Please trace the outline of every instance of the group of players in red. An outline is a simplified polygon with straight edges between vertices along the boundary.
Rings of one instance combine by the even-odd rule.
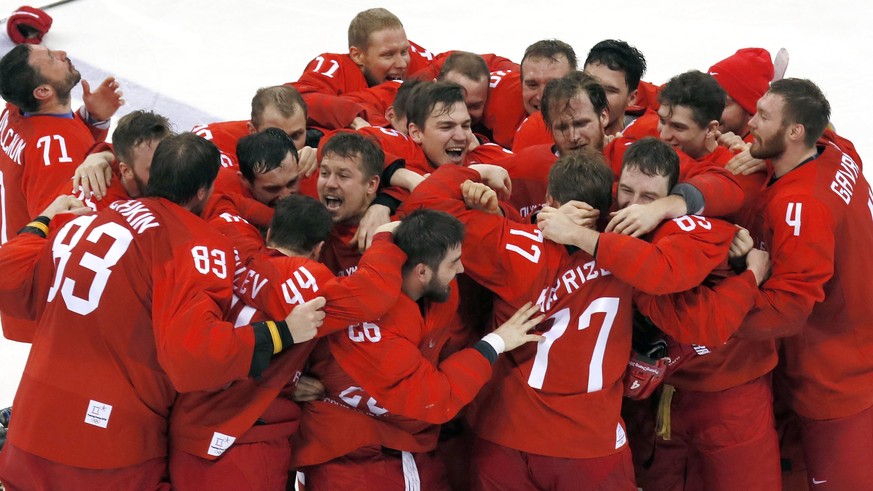
[[[378,7],[357,14],[349,27],[349,53],[317,55],[296,82],[260,89],[252,100],[251,120],[198,125],[190,133],[174,134],[166,117],[139,109],[121,117],[107,145],[108,120],[124,101],[111,77],[93,91],[83,80],[85,107],[73,113],[69,93],[81,78],[64,52],[24,43],[0,59],[0,94],[8,102],[0,118],[0,275],[0,309],[5,337],[33,344],[0,457],[0,480],[7,489],[284,489],[296,485],[312,489],[670,489],[865,489],[873,479],[873,309],[868,282],[873,266],[862,251],[873,247],[873,196],[853,145],[829,128],[830,106],[819,88],[806,79],[783,79],[784,61],[759,48],[745,48],[706,71],[688,71],[657,87],[641,80],[647,65],[640,51],[622,41],[605,40],[592,47],[580,71],[573,47],[556,40],[537,41],[517,64],[498,55],[457,51],[434,55],[408,40],[399,19]],[[807,470],[801,483],[783,469],[785,462]]]

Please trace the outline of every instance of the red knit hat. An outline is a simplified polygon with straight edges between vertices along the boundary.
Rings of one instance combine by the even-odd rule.
[[[34,44],[39,44],[52,25],[53,19],[47,13],[40,9],[27,6],[21,6],[14,12],[9,17],[7,21],[7,33],[10,39],[16,44],[21,44],[25,43]]]
[[[717,63],[710,68],[709,72],[727,93],[734,100],[750,114],[755,114],[757,101],[761,98],[768,89],[774,75],[774,69],[769,52],[762,48],[745,48],[739,50],[733,55]]]

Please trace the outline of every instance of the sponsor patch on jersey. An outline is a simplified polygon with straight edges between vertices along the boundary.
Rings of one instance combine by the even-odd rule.
[[[234,437],[217,432],[214,432],[212,441],[211,441],[207,454],[214,456],[220,456],[234,443],[236,438]]]
[[[106,429],[107,427],[113,406],[98,401],[90,400],[88,409],[85,417],[84,422],[91,425]]]
[[[615,448],[618,449],[625,445],[627,443],[627,439],[625,431],[619,422],[616,429],[616,444]]]

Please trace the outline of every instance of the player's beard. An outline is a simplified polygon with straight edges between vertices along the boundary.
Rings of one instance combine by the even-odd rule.
[[[63,104],[68,104],[70,100],[72,90],[81,80],[80,72],[77,70],[70,63],[70,71],[65,79],[60,82],[49,82],[57,95],[59,101]]]
[[[438,303],[446,302],[450,298],[451,292],[451,284],[445,285],[441,284],[435,275],[429,282],[427,287],[423,293],[422,297]]]
[[[784,139],[788,127],[783,125],[773,136],[764,140],[758,137],[754,140],[750,149],[750,155],[757,159],[772,159],[784,153],[786,146]]]

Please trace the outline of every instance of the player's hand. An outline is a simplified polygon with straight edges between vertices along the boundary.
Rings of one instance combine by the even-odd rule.
[[[325,317],[325,313],[322,309],[326,305],[326,301],[324,297],[318,297],[305,303],[295,306],[285,320],[295,344],[298,344],[313,339],[317,334],[317,330],[323,323]]]
[[[561,206],[558,210],[569,217],[576,224],[590,229],[594,229],[598,220],[600,211],[581,201],[571,200]]]
[[[56,215],[60,213],[71,213],[78,216],[85,214],[91,211],[84,203],[73,196],[69,195],[60,195],[39,215],[51,219]]]
[[[351,129],[357,130],[362,128],[371,126],[371,124],[367,121],[359,116],[355,117],[353,121],[349,125]]]
[[[382,225],[390,222],[390,209],[386,206],[378,204],[371,204],[360,221],[358,228],[355,234],[351,239],[350,244],[357,244],[359,250],[362,252],[367,249],[371,245],[373,237],[377,228]]]
[[[737,230],[729,250],[729,258],[736,258],[744,256],[750,252],[754,246],[754,242],[748,230],[737,225]]]
[[[480,174],[482,183],[487,185],[497,192],[498,199],[507,200],[511,194],[512,183],[507,170],[500,166],[488,164],[473,164],[468,167],[475,170]]]
[[[726,132],[724,133],[719,133],[717,139],[718,144],[729,149],[733,151],[738,151],[746,148],[746,144],[742,138],[732,132]]]
[[[746,256],[746,269],[752,271],[759,286],[769,277],[771,269],[771,263],[769,253],[760,249],[756,249],[752,248]]]
[[[324,385],[318,379],[304,375],[301,375],[297,383],[292,399],[296,402],[307,402],[315,400],[319,400],[323,398],[326,392]]]
[[[502,215],[498,202],[497,193],[487,185],[468,180],[461,184],[461,190],[464,201],[468,209],[478,210],[497,215]]]
[[[665,214],[659,205],[659,199],[653,202],[645,204],[632,204],[623,209],[611,214],[611,219],[606,228],[606,232],[611,232],[638,237],[642,236],[653,230],[663,221]]]
[[[111,162],[114,158],[113,152],[105,151],[88,155],[82,163],[76,168],[72,181],[72,192],[77,194],[80,190],[86,198],[93,194],[98,201],[107,195],[107,190],[110,185],[113,176],[111,166]]]
[[[426,177],[410,170],[405,168],[400,168],[395,171],[391,177],[390,185],[400,187],[412,192]]]
[[[750,144],[746,144],[746,148],[732,157],[730,161],[724,167],[735,175],[748,175],[759,172],[767,172],[767,166],[765,161],[751,156],[749,148],[750,148]]]
[[[580,228],[569,215],[555,208],[546,206],[537,213],[537,226],[542,232],[544,237],[557,243],[569,245],[574,243],[576,237],[576,233]]]
[[[503,339],[505,346],[505,351],[509,351],[528,342],[536,341],[539,342],[544,336],[527,333],[545,319],[545,315],[539,314],[539,305],[528,302],[522,307],[508,320],[496,329],[494,333],[498,335]]]
[[[105,79],[92,93],[89,82],[82,78],[83,100],[86,109],[93,120],[100,121],[109,120],[124,103],[123,94],[118,83],[115,78],[111,76]]]
[[[396,229],[401,223],[400,221],[392,221],[381,225],[374,230],[373,236],[374,236],[380,233],[387,232],[393,234]]]
[[[317,149],[306,146],[298,150],[298,165],[299,173],[305,178],[310,177],[318,168],[317,153]]]

